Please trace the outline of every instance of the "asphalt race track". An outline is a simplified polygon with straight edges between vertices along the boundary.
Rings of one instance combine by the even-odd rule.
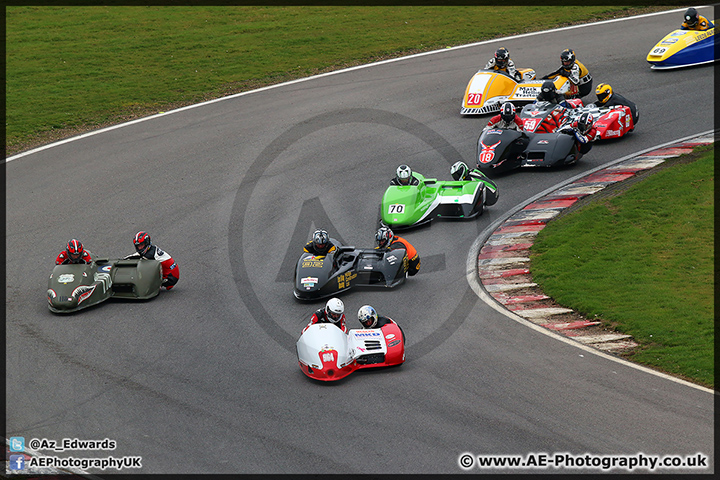
[[[320,77],[200,106],[83,138],[12,160],[7,164],[6,437],[115,439],[116,450],[56,453],[61,457],[142,456],[142,473],[462,473],[460,455],[516,455],[569,453],[575,455],[707,455],[710,469],[678,471],[714,472],[713,395],[588,353],[517,323],[481,302],[465,280],[468,250],[480,233],[512,207],[559,182],[626,155],[709,129],[713,126],[713,66],[653,72],[644,59],[651,46],[681,23],[682,13],[674,12],[444,51]],[[640,107],[637,130],[625,139],[597,144],[576,166],[552,171],[524,170],[497,178],[500,200],[475,221],[439,222],[405,235],[422,255],[421,273],[396,290],[358,290],[343,295],[350,328],[358,328],[356,310],[368,302],[401,324],[408,338],[407,363],[387,370],[356,372],[338,383],[322,384],[304,377],[297,365],[294,344],[312,311],[325,303],[300,304],[292,296],[293,267],[313,229],[321,226],[348,245],[372,247],[379,201],[398,164],[405,163],[426,176],[449,179],[449,166],[457,160],[474,161],[477,135],[488,117],[461,118],[460,103],[467,82],[501,44],[507,47],[518,67],[533,67],[539,76],[558,68],[560,51],[570,46],[593,73],[594,83],[606,82]],[[55,257],[70,238],[77,237],[95,254],[112,257],[132,253],[132,235],[142,228],[178,261],[182,275],[175,289],[145,303],[112,301],[74,315],[59,316],[49,313],[44,294]],[[549,473],[554,469],[516,469],[495,471]],[[561,473],[602,471],[562,469]]]

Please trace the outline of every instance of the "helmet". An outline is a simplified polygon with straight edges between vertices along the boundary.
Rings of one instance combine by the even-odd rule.
[[[397,168],[396,173],[397,179],[399,183],[404,185],[408,185],[412,176],[412,171],[409,166],[405,165],[401,165]]]
[[[541,87],[540,93],[538,97],[541,100],[551,101],[555,99],[556,92],[556,88],[552,80],[545,80]]]
[[[609,84],[601,83],[597,87],[595,92],[597,96],[598,102],[599,104],[603,104],[607,102],[611,98],[613,94],[612,88]]]
[[[135,234],[133,241],[135,248],[138,253],[143,254],[147,252],[151,245],[151,239],[149,235],[144,231],[140,231]]]
[[[563,67],[569,67],[574,63],[576,58],[573,50],[569,49],[566,49],[562,51],[560,56]]]
[[[684,19],[686,24],[690,27],[692,27],[696,26],[699,20],[698,14],[695,8],[691,7],[689,8],[688,8],[684,15]]]
[[[84,252],[84,248],[82,244],[79,240],[75,239],[71,239],[68,243],[66,249],[68,256],[71,261],[75,262],[81,259]]]
[[[468,167],[463,161],[459,161],[452,165],[451,170],[451,175],[454,180],[458,181],[463,179],[467,173]]]
[[[503,68],[507,66],[509,58],[509,53],[507,49],[503,47],[499,47],[495,53],[495,62],[498,67]]]
[[[366,328],[374,328],[376,325],[378,320],[378,316],[375,310],[372,306],[368,305],[364,305],[359,309],[358,314],[358,319],[362,325]]]
[[[388,247],[392,242],[394,238],[394,235],[392,231],[389,227],[383,226],[378,229],[375,236],[376,243],[378,247],[383,248]]]
[[[515,118],[516,112],[515,106],[510,102],[505,102],[501,108],[501,116],[502,120],[508,123],[512,122]]]
[[[588,112],[584,112],[580,117],[578,121],[578,129],[581,133],[586,134],[591,128],[594,122],[593,115]]]
[[[344,311],[344,305],[342,301],[336,298],[331,298],[326,304],[325,310],[326,316],[329,321],[333,323],[339,322],[343,315]]]
[[[313,234],[313,246],[318,250],[324,250],[328,246],[329,242],[329,236],[327,231],[322,229],[317,229]]]

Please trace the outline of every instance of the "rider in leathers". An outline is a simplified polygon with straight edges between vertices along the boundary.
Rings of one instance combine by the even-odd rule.
[[[133,237],[133,243],[136,249],[136,253],[125,256],[126,259],[137,258],[145,258],[159,261],[161,263],[163,280],[162,285],[168,290],[172,289],[179,279],[179,268],[177,264],[169,254],[151,243],[151,238],[146,232],[140,231]]]
[[[552,78],[559,75],[564,76],[573,84],[579,87],[578,97],[583,97],[589,94],[592,90],[593,78],[586,66],[576,59],[574,51],[570,49],[565,49],[561,54],[561,66],[555,71],[542,77],[543,80]]]

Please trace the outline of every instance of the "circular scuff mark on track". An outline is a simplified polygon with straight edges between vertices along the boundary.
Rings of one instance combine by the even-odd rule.
[[[228,233],[230,252],[243,252],[243,222],[253,193],[257,183],[271,163],[294,143],[311,134],[328,127],[352,123],[370,123],[394,128],[410,134],[420,139],[443,157],[451,165],[457,161],[464,161],[462,155],[446,140],[439,134],[422,123],[400,114],[375,109],[356,108],[335,111],[319,115],[304,121],[289,129],[274,140],[264,149],[251,165],[238,188],[232,210]],[[229,258],[238,292],[254,320],[267,335],[289,352],[294,352],[296,339],[285,331],[269,314],[253,289],[243,255],[239,254]],[[417,343],[408,347],[408,358],[418,359],[438,347],[458,329],[479,299],[469,286],[457,306],[435,331]]]

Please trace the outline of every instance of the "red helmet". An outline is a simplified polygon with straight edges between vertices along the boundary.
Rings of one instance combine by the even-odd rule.
[[[68,242],[66,249],[68,256],[71,261],[76,262],[80,260],[83,256],[84,251],[84,247],[80,241],[76,239],[73,239]]]
[[[147,252],[151,245],[151,239],[149,235],[144,231],[140,231],[135,234],[133,241],[135,248],[138,253],[143,254]]]

